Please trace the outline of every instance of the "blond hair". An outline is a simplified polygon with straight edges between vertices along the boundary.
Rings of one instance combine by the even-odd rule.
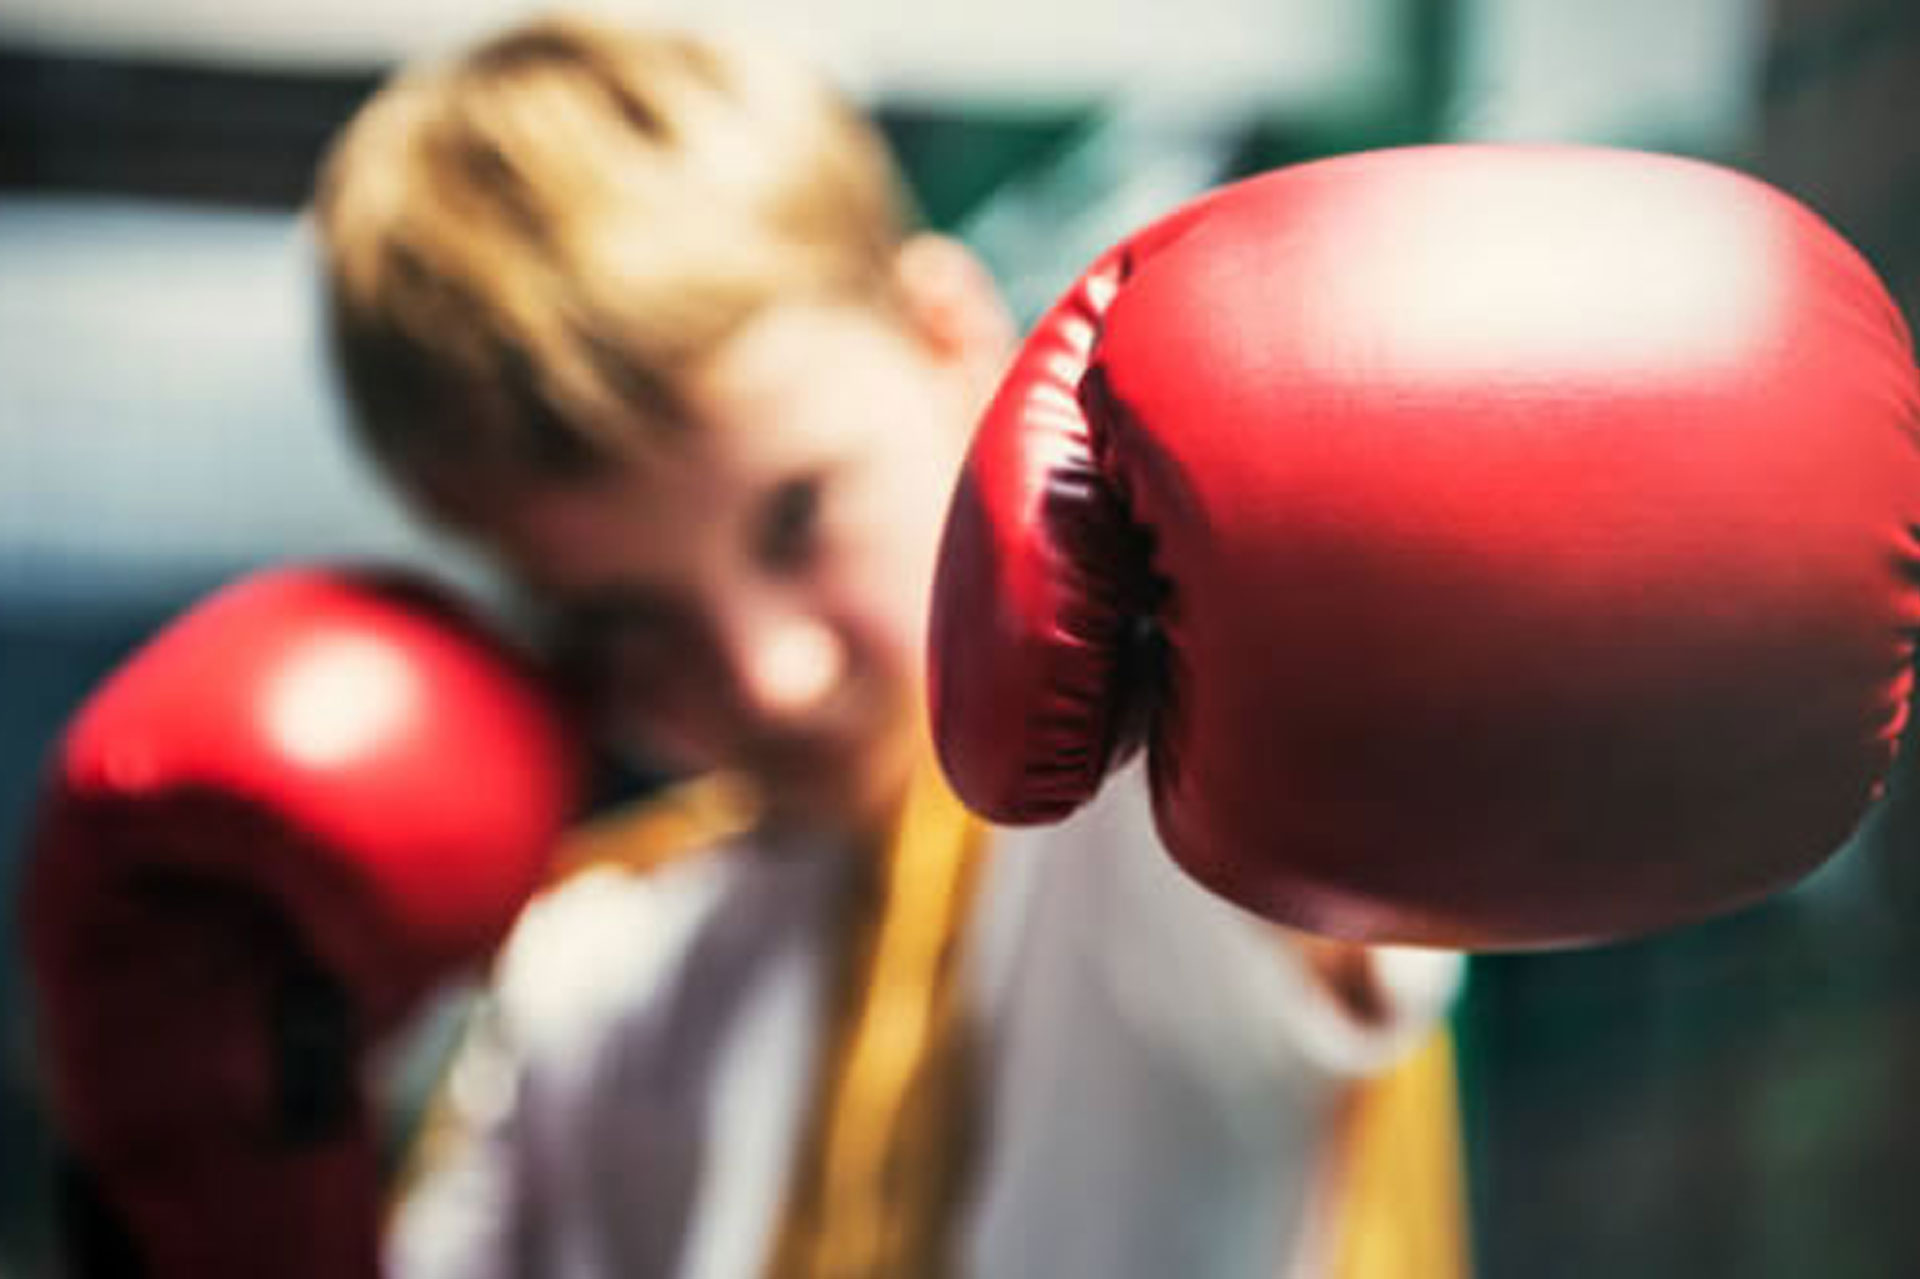
[[[383,89],[348,126],[322,166],[315,195],[332,349],[359,433],[380,460],[411,474],[455,465],[467,474],[553,476],[589,468],[640,433],[669,429],[682,420],[676,382],[770,302],[797,294],[886,302],[911,215],[894,165],[877,130],[818,77],[767,49],[679,32],[633,30],[561,14],[509,29],[449,62],[408,70]]]

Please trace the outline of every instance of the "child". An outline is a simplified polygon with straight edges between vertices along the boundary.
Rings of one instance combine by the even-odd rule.
[[[501,34],[453,61],[404,73],[352,123],[323,168],[316,199],[335,351],[360,438],[414,509],[497,562],[592,701],[602,733],[652,769],[689,780],[636,815],[590,826],[562,862],[577,868],[529,911],[503,961],[490,1010],[455,1065],[391,1235],[399,1275],[1257,1276],[1458,1273],[1464,1262],[1446,1042],[1434,1030],[1458,976],[1456,957],[1351,947],[1283,933],[1212,898],[1181,877],[1156,845],[1138,778],[1115,777],[1093,808],[1060,828],[990,835],[957,808],[931,764],[921,708],[924,617],[948,488],[1015,335],[989,278],[961,245],[914,229],[898,177],[873,128],[806,71],[759,48],[553,17]]]

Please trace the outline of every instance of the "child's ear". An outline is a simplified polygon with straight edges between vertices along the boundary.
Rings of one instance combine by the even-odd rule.
[[[900,248],[895,265],[896,283],[912,326],[927,345],[944,359],[989,361],[995,368],[1007,357],[1016,335],[1012,319],[991,276],[983,264],[965,245],[947,236],[923,233],[913,236]]]

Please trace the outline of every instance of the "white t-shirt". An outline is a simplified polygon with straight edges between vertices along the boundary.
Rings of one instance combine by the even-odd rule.
[[[960,1229],[963,1273],[988,1279],[1267,1279],[1312,1273],[1311,1206],[1342,1082],[1388,1066],[1434,1025],[1460,981],[1458,956],[1386,949],[1378,961],[1394,1014],[1373,1027],[1353,1021],[1262,923],[1195,887],[1157,847],[1140,778],[1123,775],[1065,826],[1000,834],[976,909],[968,975],[990,1060],[981,1162]],[[402,1204],[389,1243],[390,1272],[400,1279],[524,1276],[545,1279],[759,1279],[776,1228],[809,1099],[825,1000],[836,892],[852,865],[845,850],[797,841],[775,848],[745,840],[645,876],[609,871],[584,875],[530,908],[504,956],[486,1031],[473,1037],[453,1070],[449,1099],[477,1135]]]

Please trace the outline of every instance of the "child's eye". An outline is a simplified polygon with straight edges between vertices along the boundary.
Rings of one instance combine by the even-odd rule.
[[[759,538],[758,552],[763,563],[776,570],[793,570],[804,566],[811,558],[816,548],[823,483],[819,476],[811,476],[782,483],[768,499]]]

